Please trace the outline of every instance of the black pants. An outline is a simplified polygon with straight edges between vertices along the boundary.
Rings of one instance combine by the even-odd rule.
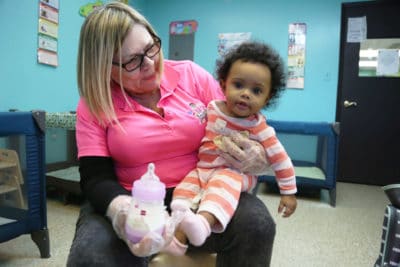
[[[212,233],[211,235],[201,247],[188,247],[192,251],[199,250],[212,253],[217,253],[217,267],[264,267],[269,266],[272,252],[275,233],[275,223],[273,219],[265,206],[257,197],[248,193],[242,193],[240,197],[239,204],[234,216],[224,232],[218,234]],[[121,266],[148,267],[149,258],[140,258],[132,254],[124,242],[118,238],[114,231],[110,222],[107,218],[94,212],[90,204],[87,203],[82,206],[76,227],[75,236],[71,247],[67,265],[69,267],[108,266],[106,267]],[[168,191],[166,204],[169,204],[172,191]]]

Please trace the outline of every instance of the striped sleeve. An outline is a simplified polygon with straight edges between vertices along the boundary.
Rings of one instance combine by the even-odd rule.
[[[277,137],[274,128],[267,125],[268,124],[262,124],[266,127],[257,127],[257,132],[255,133],[265,149],[267,159],[271,166],[271,168],[274,172],[281,194],[285,195],[294,194],[297,192],[296,180],[294,168],[292,162],[285,149]]]

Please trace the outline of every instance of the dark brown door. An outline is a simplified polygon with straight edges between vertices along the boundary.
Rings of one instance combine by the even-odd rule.
[[[360,43],[353,43],[347,42],[347,36],[348,18],[354,18],[366,16],[367,26],[367,39],[384,38],[400,38],[400,1],[372,1],[368,2],[346,3],[342,4],[341,40],[340,53],[338,92],[336,120],[340,122],[339,154],[338,163],[338,181],[377,185],[384,185],[394,183],[400,183],[400,78],[374,77],[358,77],[358,67]],[[345,101],[351,104],[345,106]]]

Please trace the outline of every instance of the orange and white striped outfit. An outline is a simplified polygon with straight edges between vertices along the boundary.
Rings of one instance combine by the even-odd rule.
[[[297,192],[295,175],[293,165],[284,148],[277,138],[274,129],[267,125],[265,118],[261,113],[255,115],[250,118],[236,118],[227,116],[220,111],[215,100],[208,105],[207,112],[207,123],[206,132],[199,150],[199,161],[196,168],[189,173],[175,189],[173,195],[173,201],[178,201],[192,208],[198,204],[197,212],[204,211],[211,213],[218,219],[219,223],[214,226],[212,232],[223,232],[235,212],[241,192],[248,192],[252,190],[256,184],[257,180],[257,176],[242,173],[238,170],[229,167],[224,159],[219,154],[218,147],[213,141],[217,136],[224,135],[228,135],[230,131],[248,131],[250,139],[257,141],[262,144],[265,149],[267,159],[275,175],[281,194],[293,194]]]

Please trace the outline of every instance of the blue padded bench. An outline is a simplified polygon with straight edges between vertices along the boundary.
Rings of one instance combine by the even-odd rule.
[[[17,237],[24,234],[30,234],[31,238],[39,248],[41,258],[50,258],[50,248],[48,231],[47,226],[47,220],[45,180],[45,115],[44,111],[18,112],[0,112],[0,147],[4,154],[0,163],[0,189],[1,193],[0,204],[0,243]],[[15,201],[9,196],[12,193],[10,187],[16,188],[16,185],[10,186],[9,182],[15,180],[15,170],[22,170],[18,172],[18,184],[19,192],[22,192],[22,201]],[[14,151],[18,156],[19,160],[9,161],[5,161],[8,151]]]
[[[299,192],[307,188],[327,189],[329,191],[330,203],[332,206],[336,206],[336,184],[338,139],[339,123],[317,122],[297,122],[270,120],[267,123],[274,128],[278,137],[284,146],[295,165],[296,179]],[[275,177],[272,171],[265,175],[259,176],[257,186],[253,192],[256,193],[260,183],[265,182],[276,187]],[[314,153],[310,155],[304,155],[311,152]]]

